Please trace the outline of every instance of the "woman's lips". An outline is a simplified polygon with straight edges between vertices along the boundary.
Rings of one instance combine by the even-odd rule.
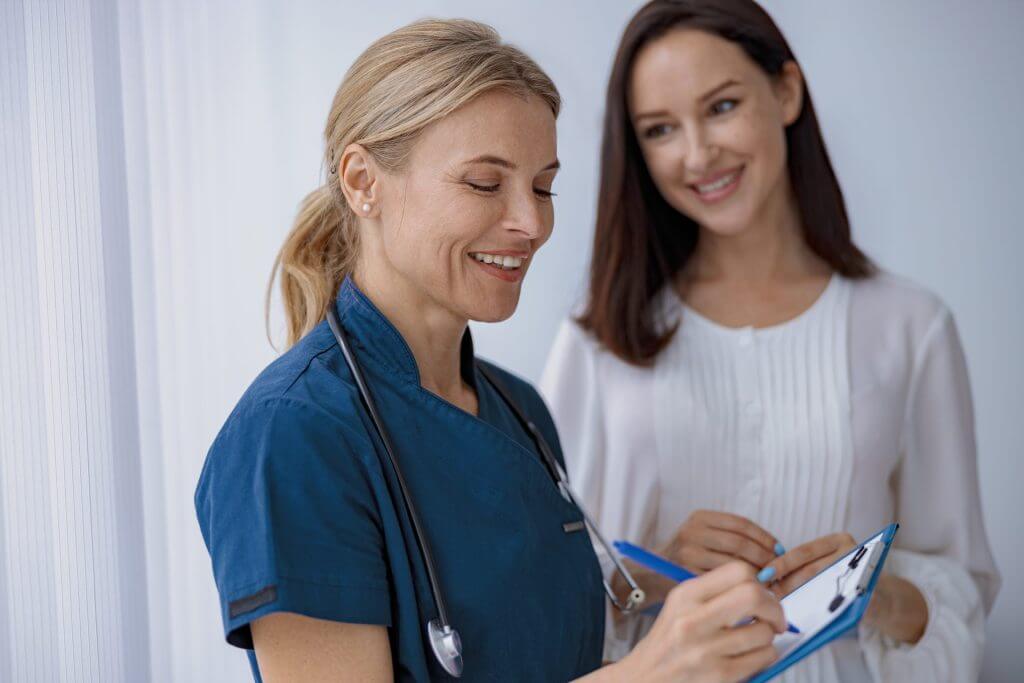
[[[703,202],[707,204],[712,204],[723,200],[735,192],[739,186],[745,167],[741,166],[715,175],[706,180],[699,183],[688,184],[688,188]]]
[[[525,270],[525,263],[521,266],[517,268],[507,270],[497,266],[479,261],[471,257],[467,257],[474,263],[487,273],[497,278],[506,282],[515,283],[522,280]]]

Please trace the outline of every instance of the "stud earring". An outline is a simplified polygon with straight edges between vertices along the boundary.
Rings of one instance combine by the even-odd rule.
[[[369,203],[365,203],[362,205],[362,209],[364,213],[368,213],[370,212],[372,207]]]

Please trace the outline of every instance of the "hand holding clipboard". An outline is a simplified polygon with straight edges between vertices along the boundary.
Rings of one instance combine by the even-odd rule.
[[[893,539],[898,529],[898,524],[891,524],[857,546],[836,562],[782,600],[782,605],[791,629],[776,636],[775,645],[780,659],[750,679],[747,683],[764,683],[855,627],[865,612]],[[617,541],[614,545],[619,553],[681,582],[694,576],[687,570],[628,543]],[[657,567],[640,561],[636,557],[643,557]]]

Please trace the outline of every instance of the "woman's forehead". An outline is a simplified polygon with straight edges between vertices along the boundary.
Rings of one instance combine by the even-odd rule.
[[[695,29],[675,29],[647,44],[637,54],[630,76],[630,99],[638,102],[653,95],[666,92],[666,85],[671,83],[673,92],[696,99],[720,83],[730,79],[740,81],[749,76],[750,68],[756,68],[738,45],[713,34]]]
[[[544,100],[535,95],[524,96],[502,90],[495,90],[483,94],[429,126],[422,134],[413,151],[413,161],[428,156],[434,160],[443,159],[450,163],[467,163],[475,159],[491,157],[507,160],[514,166],[539,170],[554,161],[556,156],[556,130],[554,114]]]

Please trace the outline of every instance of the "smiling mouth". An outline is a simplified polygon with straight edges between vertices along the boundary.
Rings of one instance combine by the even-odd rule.
[[[470,253],[470,257],[479,262],[499,268],[502,270],[517,270],[521,268],[523,264],[527,259],[522,257],[506,256],[483,253]]]
[[[688,187],[698,195],[703,201],[716,201],[724,198],[733,192],[738,185],[745,167],[741,166],[721,175],[709,182],[688,184]]]

